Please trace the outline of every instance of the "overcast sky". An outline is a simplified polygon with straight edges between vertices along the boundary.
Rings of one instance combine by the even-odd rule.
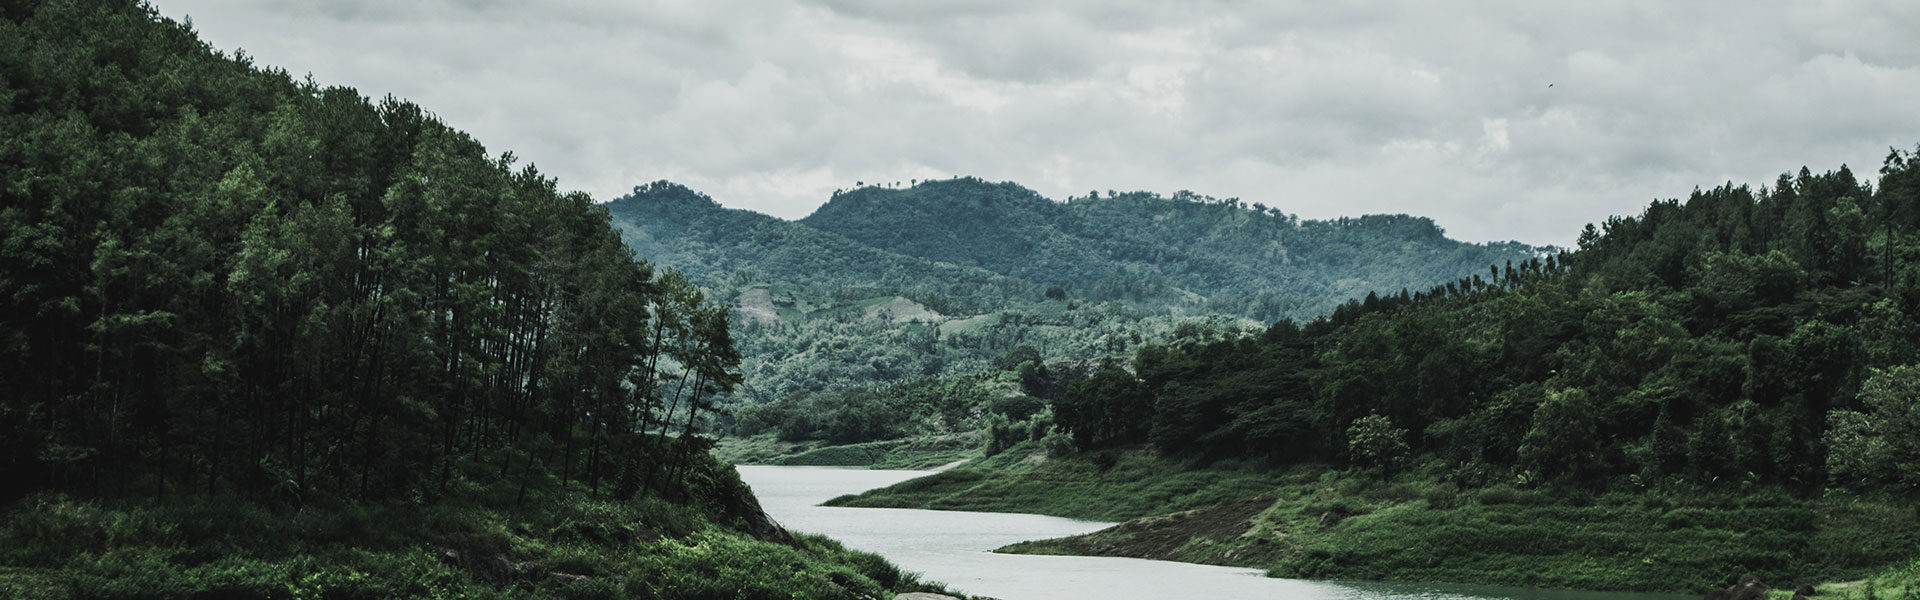
[[[1181,191],[1260,202],[1309,218],[1391,212],[1431,216],[1458,239],[1570,244],[1581,225],[1727,181],[1760,185],[1802,165],[1874,175],[1891,145],[1911,150],[1920,137],[1920,2],[1412,2],[729,0],[650,2],[622,0],[154,0],[162,15],[191,22],[215,47],[376,98],[390,94],[415,101],[500,152],[510,150],[572,188],[608,201],[645,182],[670,178],[729,205],[797,219],[853,183],[967,176],[1019,182],[1057,200],[1095,190]]]

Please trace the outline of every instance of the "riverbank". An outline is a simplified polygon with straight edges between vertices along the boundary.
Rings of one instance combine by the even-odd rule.
[[[1018,447],[940,474],[833,501],[829,505],[1039,513],[1070,517],[1132,521],[1089,535],[1012,545],[1003,552],[1121,556],[1264,568],[1273,576],[1323,579],[1440,582],[1624,591],[1699,592],[1747,571],[1787,589],[1806,583],[1860,580],[1920,555],[1920,535],[1912,507],[1852,498],[1797,499],[1775,494],[1731,495],[1593,494],[1516,489],[1505,485],[1464,490],[1432,478],[1404,475],[1387,480],[1317,467],[1277,471],[1227,462],[1203,467],[1160,458],[1143,451],[1088,453],[1049,459],[1036,448]]]
[[[163,498],[88,500],[60,494],[40,494],[7,507],[0,521],[0,597],[44,599],[250,598],[533,598],[576,599],[747,597],[813,598],[884,597],[893,592],[944,591],[870,553],[851,551],[826,536],[791,535],[769,520],[731,467],[708,461],[688,476],[689,488],[628,501],[607,500],[547,476],[533,483],[524,500],[513,486],[477,485],[494,466],[476,463],[464,464],[446,496],[433,502],[282,498],[276,501],[178,491]]]
[[[821,441],[782,442],[770,434],[722,439],[712,453],[721,460],[740,465],[798,466],[833,466],[864,467],[872,469],[921,470],[980,457],[983,435],[980,431],[932,436],[926,436],[843,445],[825,445]]]

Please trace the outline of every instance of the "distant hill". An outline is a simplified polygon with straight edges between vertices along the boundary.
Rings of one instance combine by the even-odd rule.
[[[1541,250],[1520,243],[1472,244],[1449,239],[1430,219],[1400,215],[1377,215],[1327,221],[1305,220],[1262,206],[1183,193],[1168,197],[1139,192],[1055,202],[1016,184],[961,178],[926,182],[904,189],[867,187],[836,194],[811,216],[792,222],[723,207],[687,188],[664,182],[649,184],[608,206],[630,245],[644,258],[710,278],[762,279],[795,287],[870,287],[904,295],[941,313],[974,313],[1032,299],[1044,288],[1057,286],[1077,299],[1126,301],[1150,310],[1185,305],[1190,311],[1232,314],[1265,321],[1316,316],[1353,297],[1426,287],[1483,271],[1490,265],[1533,258]]]
[[[684,271],[716,297],[733,301],[746,381],[736,401],[766,402],[791,395],[979,372],[1007,353],[1026,346],[1048,362],[1128,357],[1141,343],[1171,335],[1220,335],[1286,318],[1309,319],[1372,291],[1419,290],[1484,271],[1492,264],[1533,258],[1537,249],[1520,244],[1470,244],[1448,239],[1429,219],[1394,215],[1306,222],[1276,210],[1182,193],[1170,198],[1142,192],[1056,202],[1018,185],[965,179],[925,182],[903,189],[868,187],[836,194],[813,215],[795,222],[723,206],[694,190],[666,181],[647,184],[608,204],[611,221],[639,258]]]
[[[865,299],[883,294],[906,296],[939,312],[984,312],[1003,306],[1010,300],[1038,300],[1043,290],[1038,284],[976,268],[943,263],[888,251],[827,231],[749,211],[724,208],[710,198],[683,186],[663,181],[634,188],[633,193],[608,204],[612,222],[635,254],[656,264],[675,267],[712,286],[736,277],[737,288],[766,283],[777,284],[823,296],[850,295],[849,299]]]

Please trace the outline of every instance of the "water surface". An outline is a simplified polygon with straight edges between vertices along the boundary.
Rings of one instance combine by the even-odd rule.
[[[1688,596],[1576,592],[1510,588],[1308,581],[1268,578],[1259,570],[1127,558],[1040,556],[992,554],[991,550],[1014,542],[1081,534],[1108,527],[1110,523],[1021,514],[817,506],[832,497],[885,486],[933,473],[929,471],[866,470],[829,467],[742,466],[738,469],[766,509],[778,521],[793,530],[830,536],[856,549],[877,553],[906,569],[960,591],[1007,600],[1151,600],[1201,598],[1274,598],[1314,600],[1674,600]]]

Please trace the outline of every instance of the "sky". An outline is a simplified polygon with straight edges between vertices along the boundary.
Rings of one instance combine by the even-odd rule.
[[[610,201],[649,181],[672,179],[724,204],[791,219],[806,216],[838,190],[869,183],[968,176],[1016,182],[1057,200],[1112,190],[1236,197],[1309,218],[1400,212],[1434,218],[1455,239],[1570,245],[1583,225],[1724,183],[1768,185],[1782,172],[1848,167],[1870,180],[1892,147],[1911,151],[1920,141],[1920,1],[1584,2],[1248,2],[1217,0],[710,0],[683,2],[616,0],[153,0],[161,15],[190,21],[212,46],[376,99],[389,95],[411,100],[499,152],[510,151],[570,188]]]

